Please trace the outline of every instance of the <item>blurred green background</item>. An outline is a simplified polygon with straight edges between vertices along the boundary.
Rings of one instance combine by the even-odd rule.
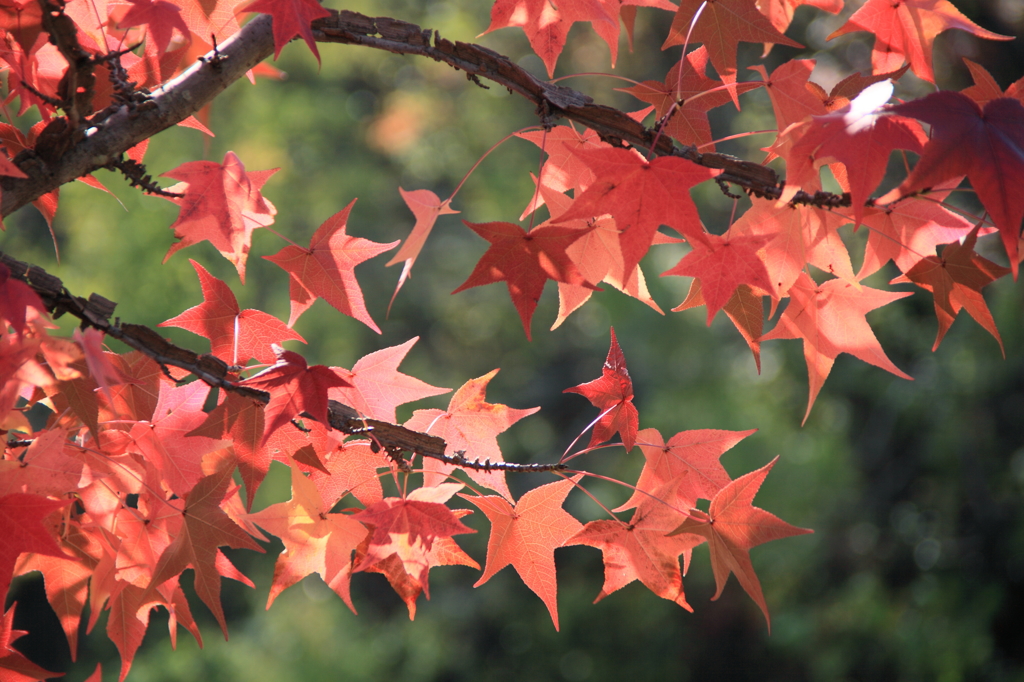
[[[533,320],[534,341],[528,344],[503,284],[451,295],[487,247],[459,221],[515,220],[530,197],[540,157],[534,144],[511,139],[484,161],[453,202],[460,215],[442,217],[386,321],[385,312],[400,271],[381,256],[356,270],[380,336],[319,301],[296,325],[310,345],[290,344],[313,362],[350,366],[365,353],[420,337],[401,369],[432,384],[454,388],[499,366],[487,398],[518,408],[544,408],[500,437],[506,460],[554,461],[596,414],[584,398],[561,391],[599,375],[613,324],[633,377],[642,428],[657,427],[666,438],[684,429],[761,429],[722,458],[734,477],[781,457],[755,503],[816,534],[766,544],[751,552],[772,614],[771,636],[758,609],[732,579],[717,604],[706,548],[697,549],[686,585],[692,615],[635,584],[592,606],[603,581],[601,554],[585,546],[557,550],[561,633],[555,633],[544,606],[509,568],[476,590],[477,571],[449,566],[432,571],[432,602],[421,602],[415,623],[382,576],[361,574],[353,580],[354,616],[314,575],[286,592],[264,613],[278,542],[263,555],[234,552],[232,558],[257,584],[257,591],[224,581],[232,641],[224,642],[204,606],[194,608],[206,638],[203,652],[187,634],[172,653],[162,613],[157,611],[131,673],[131,680],[618,680],[622,679],[919,680],[1024,680],[1024,504],[1024,295],[1010,280],[985,290],[1008,352],[1004,361],[993,338],[963,314],[936,354],[931,352],[936,326],[931,297],[923,292],[868,316],[885,350],[916,381],[907,382],[846,356],[840,357],[804,428],[808,380],[799,341],[765,343],[760,377],[745,344],[722,314],[706,329],[703,309],[660,315],[608,288],[551,333],[558,298],[550,284]],[[300,42],[286,48],[279,63],[287,80],[236,83],[214,104],[212,140],[180,127],[154,138],[146,163],[154,176],[196,158],[219,161],[232,149],[251,170],[282,167],[263,190],[279,211],[274,229],[303,245],[319,224],[357,197],[348,232],[383,243],[404,238],[414,222],[396,190],[429,188],[445,198],[479,157],[508,133],[537,123],[531,105],[497,87],[484,91],[440,64],[353,47],[321,45],[322,67]],[[60,249],[59,266],[44,221],[29,208],[8,219],[0,249],[51,270],[78,296],[95,291],[117,302],[122,320],[154,325],[202,301],[190,257],[229,283],[242,304],[288,319],[287,276],[262,258],[286,245],[266,229],[255,232],[246,285],[207,242],[161,263],[178,209],[163,199],[142,196],[111,173],[97,174],[119,200],[77,183],[64,188],[54,229]],[[17,643],[35,661],[82,681],[100,660],[113,680],[120,661],[101,629],[84,639],[74,665],[42,594],[41,579],[27,578],[16,583],[17,626],[32,632]],[[792,57],[817,57],[815,79],[827,88],[850,72],[871,68],[867,33],[824,42],[851,11],[835,17],[805,6],[788,33],[809,49],[774,48],[769,69]],[[1024,48],[1018,43],[990,43],[953,30],[935,41],[939,86],[956,90],[971,83],[959,55],[987,65],[1003,88],[1024,73]],[[453,39],[472,40],[487,27],[489,3],[388,1],[348,3],[345,8],[417,22]],[[616,73],[638,79],[663,77],[679,50],[659,51],[671,14],[641,9],[633,55],[622,46]],[[607,48],[588,27],[576,25],[555,75],[610,70]],[[716,137],[774,126],[764,92],[744,95],[742,113],[725,106],[711,112]],[[661,246],[643,262],[653,296],[666,312],[683,300],[689,280],[657,277],[684,253],[685,247]],[[956,3],[974,21],[1001,34],[1020,35],[1024,26],[1023,0]],[[508,29],[478,39],[541,76],[544,70],[520,31]],[[710,183],[693,191],[711,231],[725,230],[733,204]],[[633,481],[643,456],[619,450],[590,454],[586,466]],[[614,90],[623,81],[589,76],[566,81],[604,103],[635,110],[640,103]],[[275,469],[257,498],[257,508],[288,497],[287,471]],[[720,145],[720,149],[759,161],[765,135]],[[575,493],[567,506],[583,519],[599,517],[597,506]],[[169,337],[200,352],[207,342],[181,330],[165,329]],[[593,486],[610,507],[628,497],[625,488]],[[896,94],[920,97],[929,87],[907,75]],[[459,541],[482,564],[486,547],[480,534]],[[516,495],[551,478],[519,477],[509,481]],[[761,47],[743,44],[740,64],[753,64]],[[445,407],[449,395],[403,408]],[[465,523],[486,531],[487,521],[476,512]],[[896,274],[888,269],[870,282],[878,286]]]

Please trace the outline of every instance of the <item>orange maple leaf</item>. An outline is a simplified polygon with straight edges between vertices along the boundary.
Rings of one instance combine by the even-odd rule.
[[[835,279],[818,286],[804,271],[789,292],[791,300],[775,328],[761,338],[763,340],[803,338],[804,352],[808,368],[810,391],[807,409],[803,421],[805,423],[817,396],[838,355],[845,352],[907,380],[913,379],[897,368],[885,354],[865,318],[865,313],[910,295],[910,292],[887,292]]]
[[[495,369],[485,375],[468,381],[452,396],[447,410],[432,409],[415,411],[412,418],[403,425],[407,428],[437,436],[447,441],[446,454],[462,451],[469,460],[497,462],[504,462],[496,437],[519,420],[536,412],[541,408],[515,409],[503,404],[494,404],[486,402],[486,388],[499,370]],[[505,481],[504,472],[492,471],[466,470],[470,478],[510,499],[511,494]],[[456,467],[435,460],[424,458],[424,484],[430,486],[443,482]]]
[[[752,506],[752,501],[768,473],[778,459],[778,455],[770,463],[731,482],[720,490],[712,500],[708,513],[695,509],[689,511],[690,516],[669,535],[694,534],[708,540],[717,590],[711,600],[718,600],[731,573],[735,574],[744,589],[762,610],[770,631],[770,618],[758,578],[750,561],[749,550],[753,547],[772,540],[814,532],[808,529],[798,528],[759,508]]]
[[[583,525],[560,507],[581,476],[537,487],[524,494],[514,507],[504,497],[459,495],[478,507],[488,518],[492,527],[489,539],[484,573],[473,587],[478,587],[486,582],[497,572],[511,564],[526,584],[546,605],[557,631],[559,627],[557,608],[557,585],[554,558],[554,550],[565,545],[568,540],[583,529]]]
[[[342,599],[355,613],[350,594],[350,580],[352,569],[352,553],[370,532],[350,515],[330,512],[333,501],[323,499],[314,482],[301,473],[297,466],[291,466],[292,496],[290,500],[272,505],[247,517],[255,523],[280,539],[285,547],[276,561],[273,580],[266,605],[268,609],[279,594],[311,573],[317,573]]]

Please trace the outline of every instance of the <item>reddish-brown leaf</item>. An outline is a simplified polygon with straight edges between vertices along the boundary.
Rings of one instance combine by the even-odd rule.
[[[638,412],[633,403],[633,387],[623,354],[612,327],[610,348],[602,370],[602,377],[563,391],[581,394],[602,412],[594,427],[589,447],[609,441],[618,431],[627,451],[632,449],[637,437],[638,421]]]
[[[712,64],[725,84],[736,83],[738,42],[744,42],[780,44],[799,48],[803,45],[786,37],[775,28],[766,16],[759,11],[753,0],[718,0],[704,4],[702,0],[682,0],[662,49],[686,43],[689,33],[689,44],[703,43],[707,49]],[[735,101],[737,91],[733,88],[731,93]],[[703,6],[703,12],[696,16]],[[690,28],[696,18],[696,24]]]
[[[215,472],[202,478],[182,500],[170,501],[171,505],[180,506],[180,517],[176,528],[171,534],[173,541],[161,555],[159,561],[153,570],[153,576],[146,591],[150,594],[166,581],[176,577],[189,567],[195,570],[194,589],[216,618],[227,639],[227,627],[220,599],[221,575],[238,580],[246,580],[217,548],[223,546],[264,552],[241,527],[229,518],[220,506],[227,495],[233,469],[228,459],[228,465],[222,464]]]
[[[965,94],[942,90],[924,98],[893,106],[892,111],[924,121],[932,126],[932,135],[911,174],[899,187],[879,200],[886,202],[925,188],[934,187],[951,178],[966,175],[980,200],[1000,231],[1013,274],[1016,279],[1019,261],[1018,246],[1024,214],[1024,192],[1017,191],[1024,179],[1024,105],[1017,99],[1001,98],[989,101],[983,108]]]
[[[730,299],[742,283],[774,296],[776,291],[758,251],[769,241],[768,237],[733,234],[731,230],[721,236],[706,233],[700,240],[691,240],[694,249],[679,261],[675,266],[664,272],[661,276],[690,276],[701,280],[702,291],[708,310],[707,323],[709,327],[714,316]]]
[[[567,212],[553,217],[553,222],[560,223],[574,219],[588,219],[611,213],[619,233],[622,263],[614,272],[620,281],[627,281],[652,244],[658,227],[664,223],[684,236],[698,238],[704,231],[688,189],[717,175],[719,171],[702,167],[679,157],[660,157],[648,162],[634,150],[613,148],[582,152],[577,154],[595,173],[596,179],[576,200]]]
[[[69,500],[51,500],[38,495],[25,493],[14,493],[0,497],[0,601],[6,598],[16,561],[21,553],[28,552],[61,558],[66,558],[50,531],[42,522],[49,514],[70,504]]]
[[[584,286],[598,290],[582,276],[566,253],[566,249],[587,232],[571,227],[559,227],[545,223],[527,232],[520,226],[508,222],[472,223],[464,221],[467,226],[491,244],[475,267],[469,278],[452,293],[457,293],[471,288],[505,281],[512,300],[518,312],[528,339],[531,339],[531,320],[546,282],[550,280]]]
[[[265,409],[264,419],[265,423],[262,442],[266,443],[269,434],[305,412],[321,423],[327,423],[328,388],[350,385],[334,371],[323,365],[308,366],[302,355],[276,347],[277,361],[274,365],[245,380],[242,384],[270,393],[270,400]]]
[[[891,283],[912,282],[933,293],[935,309],[939,325],[933,351],[937,350],[944,336],[960,311],[964,309],[997,340],[1005,358],[1005,349],[994,320],[981,293],[981,289],[996,280],[1010,273],[1009,269],[998,265],[975,253],[974,249],[980,227],[975,227],[962,243],[956,241],[946,246],[940,256],[930,256],[921,260],[902,276],[893,279]]]

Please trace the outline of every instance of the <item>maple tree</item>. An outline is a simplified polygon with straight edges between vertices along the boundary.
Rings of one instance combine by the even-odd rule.
[[[842,3],[736,0],[572,1],[496,0],[485,33],[520,26],[551,78],[574,23],[588,22],[616,59],[622,25],[632,44],[638,5],[659,16],[664,50],[682,46],[682,55],[662,77],[620,89],[649,106],[634,113],[603,105],[573,89],[539,78],[491,49],[442,37],[405,21],[329,9],[311,0],[240,2],[1,0],[0,61],[8,76],[0,144],[0,212],[5,217],[31,203],[52,227],[62,185],[77,180],[104,190],[94,171],[116,170],[140,191],[170,200],[179,210],[166,256],[205,241],[230,262],[243,286],[254,233],[278,222],[269,170],[250,170],[234,151],[217,161],[190,161],[159,173],[179,184],[155,181],[145,161],[150,137],[176,124],[210,134],[208,105],[236,79],[277,73],[263,61],[299,37],[322,64],[319,44],[339,43],[429,58],[510,91],[536,105],[540,129],[509,131],[539,148],[542,159],[522,215],[463,224],[489,245],[454,293],[504,282],[527,338],[547,280],[558,282],[558,327],[606,284],[656,309],[641,266],[652,249],[686,243],[685,253],[660,275],[692,277],[689,295],[673,311],[705,306],[708,326],[722,310],[760,362],[761,343],[800,339],[808,372],[807,420],[838,355],[845,353],[908,380],[872,332],[866,313],[912,295],[863,283],[891,261],[900,272],[890,284],[911,283],[934,296],[938,346],[962,309],[1004,346],[981,290],[1000,277],[1017,276],[1024,205],[1024,78],[1003,91],[981,65],[966,61],[976,85],[913,98],[892,96],[908,71],[934,87],[933,42],[954,27],[993,42],[1013,39],[979,27],[945,0],[866,1],[831,37],[862,31],[873,33],[872,73],[850,75],[827,90],[812,80],[813,60],[740,66],[739,42],[802,47],[785,33],[799,4],[836,14]],[[667,438],[642,423],[624,350],[613,332],[601,376],[563,391],[580,394],[594,405],[589,443],[553,461],[508,463],[496,437],[537,410],[487,402],[486,391],[499,369],[464,382],[445,409],[418,409],[400,424],[397,407],[448,392],[397,370],[417,339],[367,354],[348,368],[315,364],[282,343],[305,340],[293,327],[318,299],[380,334],[354,269],[399,245],[359,237],[351,199],[321,224],[306,247],[291,242],[265,258],[288,273],[289,321],[239,305],[231,286],[191,259],[204,300],[162,323],[206,338],[206,354],[173,344],[153,329],[113,316],[115,304],[97,294],[83,299],[42,269],[0,253],[0,416],[8,440],[0,468],[0,595],[16,577],[38,571],[74,655],[88,605],[87,631],[107,612],[106,633],[121,654],[120,680],[127,676],[155,608],[167,610],[172,643],[180,625],[202,642],[181,575],[193,571],[192,589],[227,634],[221,578],[254,586],[220,548],[260,550],[270,533],[283,543],[266,604],[314,572],[355,612],[351,583],[360,572],[382,573],[414,616],[433,567],[481,565],[457,543],[474,511],[490,524],[480,586],[510,564],[559,625],[555,549],[581,544],[602,551],[605,580],[595,602],[637,580],[658,596],[691,611],[682,585],[694,548],[708,543],[717,600],[732,573],[769,622],[769,609],[748,552],[764,542],[809,533],[752,504],[775,460],[733,479],[720,457],[754,431],[683,430]],[[765,160],[741,159],[717,151],[707,112],[764,87],[776,118]],[[401,294],[438,218],[460,212],[451,205],[461,186],[443,200],[430,188],[395,189],[416,219],[411,232],[387,265],[403,265],[392,300]],[[618,481],[628,501],[613,509],[587,487],[607,475],[581,465],[590,452],[616,446],[641,451],[646,461],[636,482]],[[31,680],[53,676],[13,648],[15,603],[0,623],[0,679]],[[690,189],[716,183],[735,214],[725,225],[704,224]],[[291,498],[253,509],[273,461],[290,469]],[[572,493],[595,500],[603,516],[581,522],[563,507]],[[976,214],[946,199],[965,179],[982,209]],[[51,318],[67,313],[82,324],[70,340],[54,334]],[[509,475],[558,477],[515,496]],[[883,182],[896,149],[907,170],[894,184]],[[34,110],[41,120],[23,130],[7,106],[18,99],[18,117]],[[1000,248],[978,253],[979,241],[997,234]],[[108,337],[132,349],[118,354],[103,345]],[[739,216],[740,189],[753,203]]]

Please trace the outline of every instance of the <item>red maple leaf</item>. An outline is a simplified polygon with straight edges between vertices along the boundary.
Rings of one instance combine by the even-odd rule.
[[[793,136],[794,140],[790,145],[780,140],[777,144],[786,146],[787,180],[779,203],[788,202],[802,186],[812,192],[821,186],[817,168],[837,160],[845,166],[856,226],[860,224],[867,199],[884,177],[891,152],[897,148],[919,153],[927,139],[919,124],[909,119],[892,116],[880,116],[876,111],[888,101],[893,89],[892,82],[882,81],[868,87],[845,107],[824,116],[815,116],[803,124],[791,126],[780,136]]]
[[[731,479],[719,461],[722,454],[757,430],[731,431],[708,429],[684,431],[678,433],[665,442],[657,429],[645,429],[637,434],[638,443],[646,460],[634,492],[628,501],[613,510],[617,512],[639,506],[653,496],[654,492],[669,482],[676,481],[676,485],[667,491],[672,495],[654,495],[666,504],[685,509],[695,506],[697,499],[712,499]]]
[[[879,270],[891,259],[904,274],[923,258],[936,255],[936,246],[958,240],[973,227],[971,222],[938,203],[944,199],[948,192],[931,192],[928,197],[910,197],[882,208],[866,207],[862,223],[870,229],[863,262],[856,278],[861,280]],[[952,186],[958,185],[961,180],[955,179]]]
[[[382,451],[374,452],[369,441],[355,440],[338,443],[333,449],[326,450],[323,455],[326,472],[314,468],[309,475],[324,501],[332,507],[336,504],[347,494],[351,493],[366,507],[383,500],[383,491],[377,472],[382,468],[390,470],[390,461]]]
[[[309,308],[318,296],[341,312],[362,322],[378,333],[379,329],[366,310],[362,293],[354,274],[354,266],[395,247],[399,242],[383,244],[348,235],[346,231],[348,218],[355,199],[346,207],[323,223],[314,234],[307,249],[288,245],[275,255],[264,257],[288,272],[290,277],[291,312],[288,327],[293,326],[301,314]]]
[[[781,33],[785,33],[792,21],[796,9],[801,6],[811,6],[833,14],[839,13],[843,8],[844,4],[842,0],[755,0],[757,7],[761,13],[765,15],[776,29]],[[771,49],[773,43],[766,43],[762,57],[766,57]]]
[[[304,412],[323,424],[327,422],[328,388],[350,385],[327,366],[320,365],[308,366],[305,359],[299,354],[276,347],[277,363],[240,383],[270,393],[270,400],[265,409],[265,424],[262,442],[266,443],[270,434]]]
[[[588,231],[565,251],[587,282],[605,282],[622,292],[643,302],[659,313],[663,313],[651,296],[647,286],[645,277],[639,265],[634,270],[626,281],[619,279],[622,260],[619,232],[610,216],[592,220],[593,229]],[[556,329],[575,311],[590,299],[595,290],[584,286],[559,282],[559,311],[551,330]],[[544,187],[539,187],[540,193],[553,213],[566,212],[573,201],[566,196]],[[654,244],[676,242],[681,241],[659,233],[655,233]],[[567,225],[583,228],[588,223],[582,220],[566,221]]]
[[[759,374],[761,369],[760,344],[765,314],[762,295],[755,294],[749,285],[741,284],[723,308],[724,311],[751,349]],[[686,299],[679,305],[671,310],[675,312],[705,305],[700,280],[693,279]]]
[[[182,197],[168,199],[182,208],[177,219],[170,227],[179,241],[171,246],[164,258],[164,262],[180,249],[207,240],[235,266],[244,285],[246,261],[251,245],[252,232],[259,227],[265,227],[273,223],[276,208],[262,196],[260,190],[265,183],[278,169],[248,172],[233,151],[225,154],[223,165],[208,161],[187,162],[161,175],[183,182],[168,188],[168,192],[184,193]]]
[[[980,65],[965,57],[963,59],[971,74],[975,84],[960,91],[971,98],[981,106],[985,106],[989,101],[1002,97],[1014,98],[1024,103],[1024,77],[1009,85],[1004,92],[986,69]]]
[[[627,369],[625,359],[612,327],[610,347],[607,357],[602,369],[602,377],[563,391],[581,394],[602,412],[594,427],[588,448],[609,441],[616,432],[620,433],[624,445],[627,451],[632,449],[636,440],[638,425],[638,412],[632,401],[634,396],[632,382]]]
[[[497,572],[511,564],[526,584],[547,606],[557,631],[559,627],[557,608],[557,584],[553,550],[563,545],[583,529],[583,525],[560,507],[581,476],[577,476],[538,487],[525,493],[513,507],[504,497],[459,495],[478,507],[489,519],[491,526],[484,573],[473,587],[478,587],[486,582]]]
[[[519,315],[528,339],[531,338],[531,321],[547,279],[598,289],[584,279],[566,253],[568,247],[585,234],[587,230],[543,224],[527,232],[522,227],[508,222],[472,223],[464,221],[467,226],[491,244],[465,282],[451,293],[455,294],[470,288],[504,281]]]
[[[48,312],[40,297],[25,283],[10,277],[10,271],[5,264],[0,263],[0,317],[12,327],[19,336],[23,334],[30,316],[39,315],[47,316]],[[30,313],[29,308],[35,309],[36,313]]]
[[[566,0],[555,5],[545,0],[499,0],[492,5],[491,22],[485,34],[504,27],[521,26],[528,37],[532,48],[545,64],[549,77],[553,76],[555,65],[564,46],[569,30],[574,23],[580,21],[589,21],[596,27],[601,21],[617,28],[617,19],[609,15],[606,8],[597,0]]]
[[[577,153],[595,174],[596,179],[575,201],[568,211],[553,218],[552,222],[561,223],[574,219],[587,219],[610,213],[620,233],[622,265],[615,273],[620,281],[627,281],[652,244],[658,227],[663,224],[671,227],[684,236],[699,238],[704,230],[688,189],[717,175],[719,171],[703,167],[678,157],[660,157],[648,162],[634,150],[611,148]]]
[[[349,386],[329,389],[329,396],[355,409],[364,416],[392,423],[396,422],[396,409],[398,405],[445,393],[451,390],[432,386],[412,376],[398,372],[398,366],[420,337],[415,337],[402,344],[371,353],[358,360],[351,370],[340,367],[331,367],[337,374],[348,382]]]
[[[1024,105],[1017,99],[1003,98],[991,100],[982,108],[968,96],[958,92],[943,91],[891,107],[892,112],[912,117],[932,125],[932,136],[909,177],[897,188],[879,200],[883,203],[925,188],[934,187],[951,178],[966,175],[980,200],[1000,231],[1015,280],[1019,263],[1018,244],[1024,212],[1024,194],[1016,190],[1024,178]]]
[[[932,66],[932,48],[935,38],[943,31],[954,28],[966,31],[980,38],[995,40],[1013,40],[1012,36],[1003,36],[986,30],[971,21],[961,13],[947,0],[903,0],[896,2],[889,0],[867,0],[849,19],[843,26],[828,36],[828,40],[851,32],[868,31],[876,37],[871,59],[874,73],[892,72],[901,67],[905,60],[909,62],[914,73],[924,80],[934,83],[935,79]]]
[[[755,65],[748,68],[760,74],[771,101],[778,131],[783,131],[792,124],[800,122],[809,116],[826,114],[827,110],[819,98],[808,88],[809,78],[816,64],[815,60],[790,60],[777,67],[769,77],[763,65]]]
[[[412,418],[403,425],[407,428],[443,438],[447,443],[446,454],[454,454],[461,451],[468,460],[498,463],[504,461],[496,437],[519,420],[538,411],[539,407],[524,409],[515,409],[502,404],[494,404],[486,402],[486,390],[489,383],[500,370],[495,369],[484,376],[472,379],[459,388],[453,396],[446,411],[434,409],[415,411]],[[505,482],[504,472],[494,471],[466,470],[470,478],[510,499],[511,495]],[[423,465],[425,472],[424,485],[436,485],[444,481],[456,466],[425,458]]]
[[[729,234],[762,237],[769,239],[759,251],[771,282],[775,285],[776,297],[786,296],[806,265],[810,264],[848,281],[855,281],[849,253],[837,229],[850,221],[833,212],[813,207],[795,207],[770,200],[753,197],[752,207],[731,226]]]
[[[62,558],[66,558],[50,532],[42,522],[49,514],[70,504],[70,500],[51,500],[38,495],[25,493],[14,493],[0,497],[0,602],[6,597],[16,562],[20,553],[29,552]]]
[[[963,308],[997,340],[1005,359],[1005,349],[994,320],[981,293],[981,289],[1010,272],[1008,268],[1002,267],[975,253],[974,249],[980,227],[975,227],[962,243],[956,241],[946,246],[940,256],[929,256],[921,260],[902,276],[893,279],[891,283],[912,282],[933,293],[935,309],[939,325],[933,351],[937,350],[945,334]]]
[[[206,41],[211,35],[221,44],[229,37],[240,30],[236,16],[239,12],[239,6],[247,0],[170,0],[182,9],[182,17],[193,35],[193,48],[199,40]]]
[[[30,445],[19,458],[0,460],[0,496],[18,492],[58,498],[78,491],[81,478],[83,465],[81,460],[68,454],[65,447],[68,442],[68,430],[61,428],[54,428],[36,433]]]
[[[176,29],[181,37],[187,42],[191,40],[191,33],[181,14],[181,8],[165,0],[127,0],[131,3],[131,7],[118,22],[118,28],[129,28],[137,26],[145,26],[148,38],[153,42],[157,55],[166,52]]]
[[[90,531],[85,531],[78,523],[72,522],[65,525],[63,535],[60,539],[61,549],[70,552],[72,556],[59,557],[34,553],[21,555],[14,573],[21,575],[37,570],[42,574],[47,599],[59,620],[69,645],[72,661],[77,660],[77,648],[81,617],[88,594],[90,581],[103,552],[101,545]]]
[[[273,30],[275,50],[274,59],[277,60],[284,46],[296,36],[302,37],[320,63],[320,56],[312,33],[311,22],[319,18],[328,17],[331,13],[314,0],[257,0],[241,10],[243,12],[259,12],[273,16]]]
[[[443,483],[437,486],[420,488],[413,491],[405,498],[385,498],[351,517],[372,528],[372,535],[364,557],[353,570],[363,571],[393,555],[397,556],[406,572],[413,576],[426,588],[428,571],[431,566],[430,553],[435,540],[475,531],[465,526],[445,503],[455,492],[464,486],[460,483]]]
[[[270,606],[281,592],[312,573],[317,573],[344,601],[355,612],[349,589],[352,564],[352,553],[368,534],[368,530],[350,515],[338,513],[329,513],[333,503],[322,498],[313,482],[294,465],[291,469],[292,496],[289,501],[275,504],[249,516],[251,520],[281,540],[285,548],[277,559],[266,608]]]
[[[701,43],[706,46],[712,64],[725,84],[736,83],[737,64],[736,57],[739,42],[770,43],[786,45],[799,48],[803,46],[780,33],[763,13],[759,11],[753,0],[717,0],[705,4],[702,0],[682,0],[662,49],[686,43],[689,37],[689,44]],[[736,101],[736,91],[733,87],[729,92]],[[697,18],[697,12],[703,10]]]
[[[426,594],[429,600],[428,572],[422,572],[417,576],[406,571],[405,565],[396,553],[391,555],[367,568],[367,572],[383,574],[388,580],[393,589],[406,604],[409,611],[410,620],[414,620],[417,609],[416,603],[420,594]],[[479,570],[479,564],[464,552],[451,536],[435,538],[430,549],[426,554],[427,569],[437,566],[463,565]],[[461,518],[471,513],[470,509],[456,509],[452,512],[456,517]],[[369,546],[369,536],[357,551],[357,556],[364,555]]]
[[[731,573],[735,574],[741,585],[763,612],[770,631],[770,618],[758,578],[750,561],[749,549],[772,540],[814,532],[808,529],[798,528],[759,508],[752,506],[752,501],[768,473],[778,459],[778,455],[770,463],[731,482],[720,490],[712,500],[708,513],[695,509],[689,511],[690,517],[672,532],[672,536],[687,533],[698,535],[708,541],[717,590],[711,600],[718,600]]]
[[[670,69],[663,82],[645,81],[633,87],[621,89],[639,99],[655,106],[657,117],[661,120],[675,106],[671,116],[664,125],[663,131],[684,145],[698,146],[703,150],[714,151],[713,137],[707,112],[711,109],[725,104],[732,100],[726,89],[715,90],[723,82],[706,77],[708,59],[707,48],[703,46],[688,53],[685,58]],[[739,94],[761,87],[764,83],[751,81],[737,84]],[[680,77],[680,68],[684,63],[686,67]]]
[[[608,144],[602,141],[592,129],[584,129],[583,133],[578,133],[572,126],[555,126],[548,130],[515,133],[517,137],[533,142],[548,155],[541,168],[534,196],[520,217],[520,221],[546,203],[541,189],[547,188],[562,193],[574,190],[577,196],[588,187],[595,179],[594,171],[576,155],[579,151],[605,148],[611,148]],[[552,208],[550,213],[554,215],[565,210]]]
[[[141,453],[160,473],[162,479],[175,494],[182,498],[204,476],[203,459],[205,455],[230,444],[229,441],[190,434],[207,420],[207,414],[201,411],[211,388],[201,381],[196,381],[180,387],[165,383],[161,383],[159,399],[152,415],[147,421],[139,421],[132,426],[130,433],[133,444],[131,451]]]
[[[9,2],[4,2],[0,7],[0,29],[15,39],[26,55],[30,54],[35,46],[39,35],[42,31],[42,8],[36,0],[13,0]]]
[[[707,323],[709,327],[714,316],[730,299],[742,283],[774,296],[776,291],[769,277],[764,262],[758,255],[758,251],[770,240],[766,237],[732,234],[731,230],[722,235],[704,234],[700,240],[690,240],[694,248],[674,266],[665,272],[661,276],[690,276],[701,280],[702,291],[708,310]]]
[[[897,368],[885,354],[865,318],[867,312],[910,295],[910,292],[887,292],[835,279],[817,285],[806,273],[802,273],[790,291],[791,301],[774,329],[762,337],[762,341],[777,339],[803,339],[804,353],[808,368],[810,391],[808,405],[803,422],[807,419],[814,402],[838,355],[845,352],[907,380],[913,379]]]
[[[181,508],[175,523],[170,529],[171,544],[164,551],[155,567],[147,591],[151,593],[166,581],[176,577],[189,567],[195,570],[194,589],[214,615],[227,640],[227,628],[220,599],[221,575],[244,579],[217,548],[221,546],[263,552],[262,548],[235,522],[220,507],[227,495],[228,487],[232,482],[233,462],[228,458],[215,472],[202,478],[182,500],[171,500],[168,504]]]
[[[263,404],[233,392],[225,392],[224,400],[207,414],[205,422],[187,435],[230,440],[238,465],[239,473],[246,490],[246,509],[250,509],[257,490],[269,471],[271,459],[270,450],[263,440],[265,408]]]
[[[261,311],[252,309],[240,310],[236,298],[226,283],[210,274],[197,261],[190,260],[200,280],[204,302],[156,326],[182,328],[209,339],[211,343],[211,353],[233,366],[243,366],[254,357],[260,364],[272,364],[276,360],[272,345],[291,340],[305,341],[301,336],[275,317]]]

